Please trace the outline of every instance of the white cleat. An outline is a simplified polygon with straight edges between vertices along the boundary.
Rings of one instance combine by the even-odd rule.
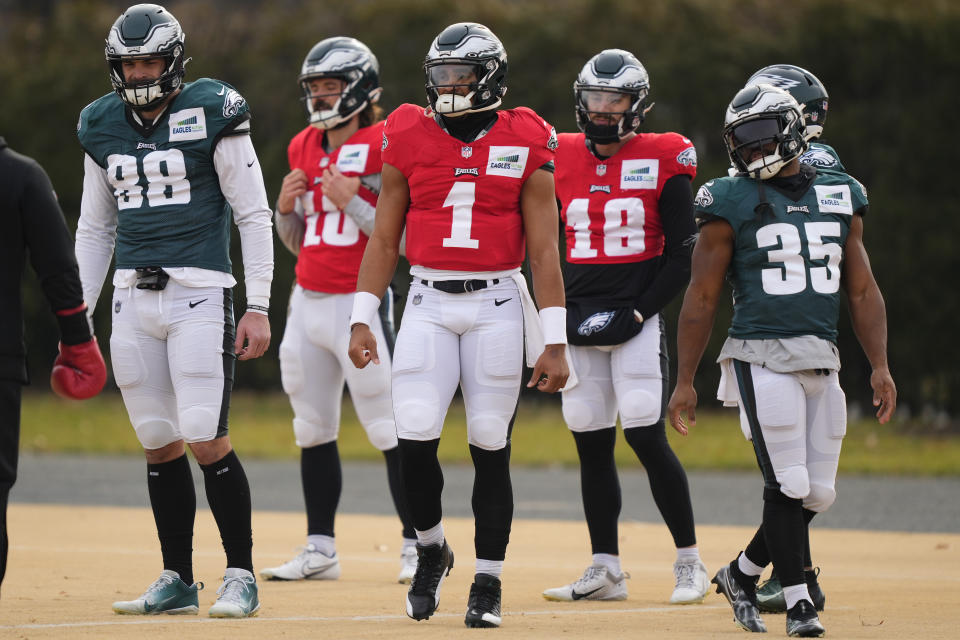
[[[699,559],[691,562],[675,562],[674,567],[674,573],[676,580],[676,585],[670,600],[670,604],[693,604],[702,602],[709,588],[710,580],[705,566]]]
[[[586,569],[582,577],[573,583],[561,587],[545,590],[542,595],[545,599],[555,601],[600,600],[625,600],[627,596],[627,589],[624,580],[630,576],[625,573],[615,576],[603,565],[592,565]]]
[[[239,568],[226,568],[223,583],[217,592],[218,598],[209,610],[208,615],[214,618],[242,618],[255,616],[260,607],[257,584],[253,575],[250,571]]]
[[[411,545],[403,548],[401,555],[401,568],[397,578],[398,583],[405,584],[410,583],[416,571],[418,559],[416,547]]]
[[[261,577],[268,580],[334,580],[339,578],[341,573],[339,560],[336,552],[332,557],[324,555],[311,543],[303,547],[298,555],[291,560],[277,567],[267,568],[260,571]]]

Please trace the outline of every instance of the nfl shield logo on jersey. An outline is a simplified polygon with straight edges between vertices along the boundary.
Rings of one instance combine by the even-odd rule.
[[[421,303],[422,299],[422,294],[417,294],[413,296],[412,304],[414,305],[418,305]]]
[[[461,149],[461,156],[465,159],[469,159],[472,155],[472,147],[468,146],[463,146]]]
[[[599,176],[604,176],[606,173],[607,168],[605,164],[599,164],[596,168],[596,175]]]

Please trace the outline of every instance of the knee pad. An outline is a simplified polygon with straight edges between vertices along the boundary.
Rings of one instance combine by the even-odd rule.
[[[808,473],[806,467],[802,465],[795,465],[780,469],[775,468],[776,478],[780,486],[780,492],[787,497],[793,499],[804,499],[809,495],[811,488]]]
[[[364,426],[369,440],[374,447],[380,451],[384,451],[392,449],[397,446],[398,442],[395,423],[391,420],[380,420]]]
[[[662,398],[651,393],[644,389],[631,389],[620,398],[620,410],[621,420],[624,428],[637,427],[644,427],[656,423],[662,416]]]
[[[202,407],[191,407],[180,412],[179,419],[181,436],[188,443],[208,441],[215,437],[218,429],[219,417],[219,411],[215,411]]]
[[[158,418],[146,419],[134,425],[134,427],[137,437],[144,449],[151,450],[161,448],[179,439],[175,432],[174,426],[170,421]]]
[[[297,446],[303,448],[307,448],[324,444],[337,440],[338,434],[338,424],[325,425],[317,421],[312,421],[299,418],[294,418],[293,423],[293,429]]]
[[[835,500],[836,496],[835,487],[815,483],[811,483],[809,493],[803,501],[803,507],[813,512],[822,513],[829,509]]]
[[[393,388],[394,406],[394,417],[396,425],[396,432],[399,438],[405,438],[411,440],[430,440],[439,438],[442,430],[442,414],[438,405],[439,401],[436,389],[428,383],[412,383]]]
[[[506,445],[509,426],[508,422],[504,420],[502,416],[494,414],[481,414],[473,417],[468,423],[468,443],[480,449],[488,451],[495,451],[503,449]]]
[[[564,420],[571,431],[585,431],[590,427],[593,420],[593,413],[589,404],[581,400],[569,399],[564,398],[562,405],[562,413]]]

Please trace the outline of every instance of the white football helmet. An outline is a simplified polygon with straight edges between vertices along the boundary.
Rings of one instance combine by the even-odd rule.
[[[802,154],[808,148],[804,133],[805,125],[801,107],[789,93],[768,84],[759,84],[746,87],[738,92],[727,108],[723,137],[732,164],[740,172],[764,180],[774,177],[788,163]]]

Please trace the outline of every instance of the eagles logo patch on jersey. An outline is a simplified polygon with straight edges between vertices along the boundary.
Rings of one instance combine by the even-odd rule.
[[[588,336],[603,330],[611,323],[617,311],[602,311],[593,314],[587,318],[578,326],[577,331],[579,335]]]
[[[676,160],[681,166],[690,166],[697,167],[697,155],[694,147],[689,147],[681,152],[677,157]]]
[[[559,143],[556,131],[554,127],[550,127],[550,135],[547,144],[547,148],[554,152],[557,148]],[[543,123],[546,125],[546,122]]]
[[[709,183],[707,183],[700,187],[694,200],[695,206],[702,207],[707,207],[713,204],[714,200],[713,196],[708,187]]]
[[[245,100],[235,89],[229,89],[225,91],[224,101],[222,111],[224,118],[230,118],[238,114],[245,104]]]

